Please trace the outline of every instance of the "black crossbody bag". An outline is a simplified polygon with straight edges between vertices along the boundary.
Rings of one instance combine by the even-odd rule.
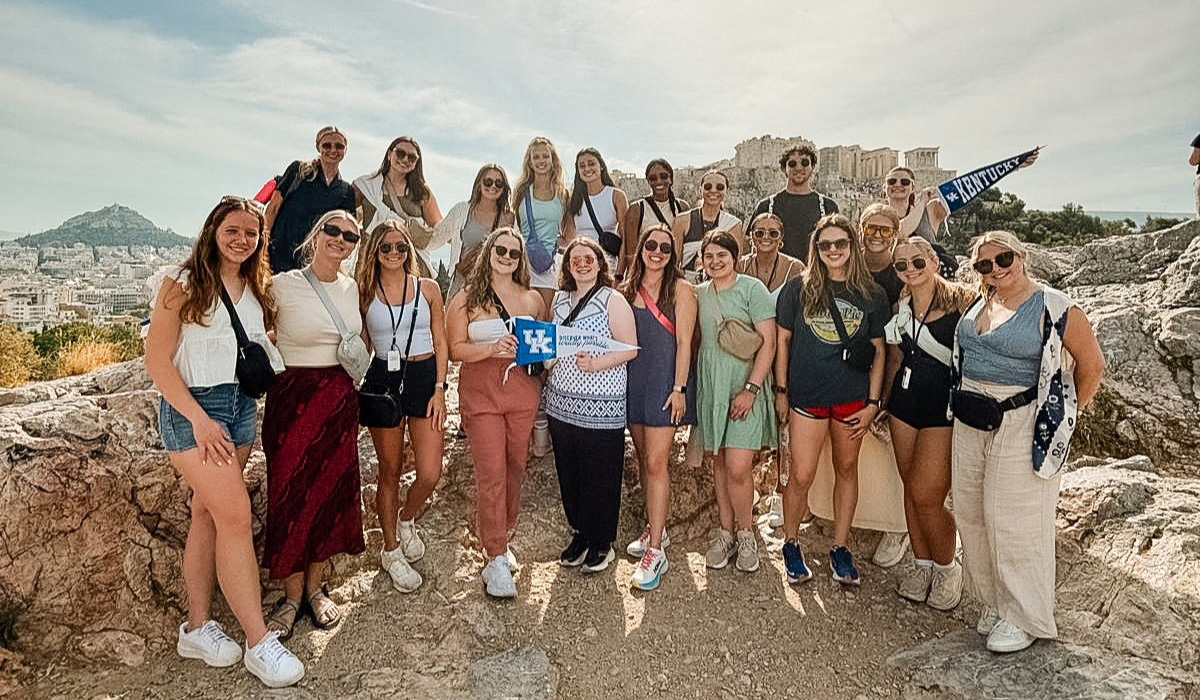
[[[395,390],[387,382],[364,382],[358,391],[359,419],[360,424],[366,427],[393,428],[400,424],[404,415],[400,400],[409,362],[408,358],[414,334],[419,302],[420,284],[417,280],[413,314],[402,360],[400,386]],[[392,306],[388,302],[389,314]]]
[[[622,241],[620,236],[616,233],[602,229],[597,219],[590,201],[590,197],[585,192],[584,200],[589,216],[598,236],[598,241],[602,249],[610,255],[617,256],[621,254]]]
[[[834,296],[830,294],[827,298],[831,317],[834,323],[842,345],[842,358],[849,366],[857,371],[865,373],[870,370],[875,358],[875,349],[873,343],[868,339],[860,337],[852,341],[848,335]]]
[[[242,392],[252,398],[257,399],[265,395],[275,378],[275,372],[265,348],[258,343],[249,339],[227,292],[222,284],[220,297],[230,317],[238,348],[235,370],[236,377]],[[242,293],[253,293],[248,289]]]

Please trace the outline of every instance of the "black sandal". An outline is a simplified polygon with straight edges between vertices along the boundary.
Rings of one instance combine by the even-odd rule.
[[[301,602],[289,600],[286,595],[276,600],[265,620],[268,631],[275,631],[279,633],[278,637],[281,641],[289,639],[293,635],[295,624],[300,614]]]
[[[326,585],[306,597],[306,611],[310,616],[315,627],[322,629],[326,629],[336,626],[342,619],[341,611],[337,604],[328,597],[328,591]]]

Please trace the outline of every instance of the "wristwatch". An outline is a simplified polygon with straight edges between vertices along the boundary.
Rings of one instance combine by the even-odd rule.
[[[773,388],[774,393],[779,394],[787,394],[787,387],[776,384]]]
[[[673,391],[683,394],[686,394],[687,386],[685,385],[673,385]]]
[[[866,404],[875,406],[878,408],[882,408],[882,403],[881,399],[875,398],[869,398],[866,400]]]
[[[435,383],[435,389],[441,389],[447,391],[449,387],[448,381],[443,381]]]
[[[748,382],[744,385],[743,389],[753,394],[757,395],[761,389],[761,386],[755,384],[750,382]]]

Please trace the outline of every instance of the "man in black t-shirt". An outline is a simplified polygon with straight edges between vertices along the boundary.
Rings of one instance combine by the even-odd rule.
[[[1188,161],[1190,165],[1198,167],[1195,180],[1195,193],[1197,217],[1200,218],[1200,134],[1191,142],[1191,154]]]
[[[784,227],[782,251],[807,263],[809,240],[815,225],[822,216],[839,212],[838,206],[832,199],[814,191],[811,186],[811,179],[817,167],[817,156],[815,150],[805,144],[789,148],[780,156],[779,165],[788,179],[784,189],[765,198],[757,204],[753,215],[769,211],[780,217]]]

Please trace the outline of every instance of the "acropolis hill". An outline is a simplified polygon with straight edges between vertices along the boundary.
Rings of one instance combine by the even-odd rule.
[[[693,204],[700,199],[700,178],[710,169],[719,169],[729,176],[731,187],[725,206],[732,213],[744,219],[759,200],[783,187],[786,180],[777,160],[787,147],[804,145],[814,148],[818,154],[818,166],[814,184],[817,190],[833,198],[843,213],[855,218],[862,207],[881,197],[884,177],[890,169],[900,164],[900,151],[889,147],[865,149],[859,145],[841,145],[817,148],[813,142],[799,136],[782,138],[765,135],[736,144],[734,157],[699,166],[675,166],[675,193]],[[918,187],[933,186],[955,177],[956,171],[939,168],[937,147],[920,147],[904,151],[903,165],[914,171]],[[648,195],[650,190],[642,175],[613,171],[615,183],[628,194],[630,199]]]

